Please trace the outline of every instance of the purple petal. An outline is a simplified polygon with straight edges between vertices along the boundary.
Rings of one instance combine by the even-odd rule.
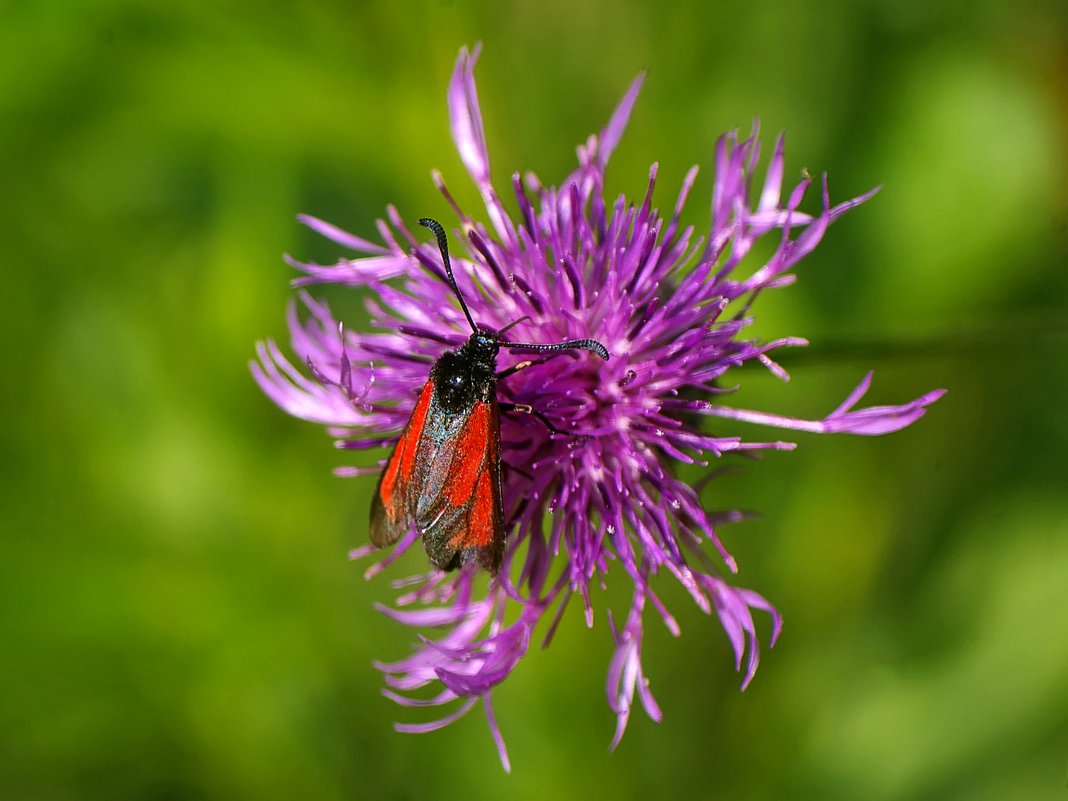
[[[330,426],[358,426],[370,422],[367,414],[354,407],[342,389],[311,382],[296,370],[272,340],[257,343],[258,361],[250,362],[250,372],[266,395],[279,406],[295,417]]]
[[[395,723],[394,727],[396,731],[403,733],[427,733],[444,728],[466,715],[479,699],[469,698],[454,712],[444,717],[434,721],[422,724],[407,724]]]
[[[343,246],[354,250],[381,255],[389,253],[388,249],[345,231],[331,224],[310,215],[301,214],[296,218],[304,224],[321,235]]]
[[[644,81],[645,73],[640,73],[631,84],[613,113],[608,123],[601,133],[598,154],[598,161],[602,169],[606,166],[612,154],[620,141]]]
[[[506,773],[510,773],[511,767],[506,747],[492,708],[491,696],[488,694],[483,697],[483,705],[489,727],[498,750],[499,757]]]
[[[758,211],[765,212],[778,209],[778,205],[781,195],[785,159],[784,158],[785,134],[780,134],[776,141],[775,150],[766,172],[765,181],[758,206]]]
[[[481,113],[474,78],[474,67],[482,50],[479,43],[469,55],[466,47],[461,49],[448,88],[447,103],[453,138],[462,161],[477,185],[488,183],[490,175],[489,162]]]
[[[488,151],[486,145],[483,122],[474,77],[474,67],[481,51],[480,43],[469,55],[466,48],[461,49],[451,78],[447,95],[447,104],[453,138],[461,159],[481,193],[488,214],[497,233],[510,244],[516,243],[515,230],[491,183]]]
[[[837,410],[822,420],[814,421],[746,410],[710,405],[701,411],[706,414],[758,424],[817,433],[846,433],[871,436],[894,432],[906,427],[926,414],[926,408],[943,396],[947,390],[940,389],[929,392],[904,405],[870,407],[854,411],[847,410],[863,396],[869,386],[871,377],[870,373]]]

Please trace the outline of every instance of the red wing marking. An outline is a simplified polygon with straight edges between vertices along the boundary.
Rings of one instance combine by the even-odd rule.
[[[423,388],[411,417],[397,444],[381,480],[380,489],[380,499],[390,518],[396,519],[399,507],[403,505],[403,499],[397,499],[401,503],[395,503],[393,496],[399,476],[403,485],[407,485],[411,479],[419,443],[425,424],[433,393],[433,381],[427,381]]]
[[[467,548],[484,548],[492,544],[495,534],[495,499],[493,489],[493,479],[489,471],[485,471],[480,474],[474,494],[470,499],[466,510],[459,520],[459,528],[449,540],[449,546],[456,550]]]
[[[494,478],[488,469],[481,473],[476,489],[469,515],[468,546],[486,547],[490,545],[495,533],[495,502],[493,482]]]
[[[495,401],[485,402],[479,401],[472,406],[449,445],[437,451],[428,470],[439,477],[435,482],[433,498],[423,498],[416,518],[432,561],[440,567],[457,565],[457,558],[463,562],[476,561],[494,574],[499,567],[503,550],[503,525],[500,487],[499,438],[499,411]],[[422,489],[428,492],[431,482],[427,480]]]
[[[447,414],[435,399],[434,384],[430,380],[424,385],[411,417],[381,477],[371,512],[371,542],[381,548],[395,542],[416,524],[432,563],[440,569],[452,569],[464,563],[477,562],[494,574],[499,570],[504,542],[500,480],[500,445],[499,410],[495,400],[475,402],[470,409],[454,416]]]
[[[479,401],[474,406],[463,427],[451,455],[450,473],[444,488],[451,506],[463,506],[471,502],[478,478],[487,471],[491,444],[490,439],[490,405]]]

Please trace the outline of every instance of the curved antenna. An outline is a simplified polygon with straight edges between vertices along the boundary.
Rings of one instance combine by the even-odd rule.
[[[544,351],[555,351],[569,349],[579,349],[589,351],[594,353],[606,361],[610,358],[609,353],[603,344],[595,340],[588,339],[566,341],[562,343],[550,344],[514,343],[503,341],[499,343],[504,347],[519,350]]]
[[[530,315],[525,315],[510,323],[504,327],[497,331],[498,336],[502,335],[509,330],[514,327],[525,321],[530,321],[531,319]]]
[[[459,290],[454,276],[448,251],[447,235],[442,225],[435,219],[425,217],[418,219],[418,223],[432,231],[435,235],[449,283],[459,302],[462,310],[473,331],[479,334],[479,329],[475,323]],[[572,349],[579,349],[592,352],[607,361],[610,355],[604,345],[593,339],[582,339],[553,344],[513,343],[500,340],[500,344],[511,349],[545,352]],[[498,335],[530,317],[524,316],[501,329]]]
[[[477,334],[479,331],[458,288],[452,269],[448,251],[447,236],[443,226],[437,221],[431,218],[418,218],[418,223],[432,231],[435,235],[448,280],[451,287],[458,299],[462,310],[473,331]]]

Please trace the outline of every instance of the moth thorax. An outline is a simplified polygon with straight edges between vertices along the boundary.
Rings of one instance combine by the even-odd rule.
[[[469,410],[475,402],[490,400],[495,390],[496,357],[499,347],[492,335],[475,334],[457,351],[444,353],[433,368],[433,379],[439,403],[447,412],[460,413]]]

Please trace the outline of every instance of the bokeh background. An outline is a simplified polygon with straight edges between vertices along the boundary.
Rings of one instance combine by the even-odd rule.
[[[588,2],[223,3],[17,2],[0,2],[0,223],[3,256],[0,610],[0,798],[17,799],[651,798],[814,799],[1064,799],[1068,780],[1068,276],[1068,21],[1064,4],[905,0],[785,4]],[[448,134],[444,90],[460,45],[485,43],[477,74],[497,178],[530,167],[551,182],[572,168],[575,145],[601,126],[636,72],[649,78],[610,171],[611,191],[643,192],[648,164],[661,162],[659,205],[668,207],[688,166],[703,166],[687,219],[706,220],[714,137],[759,115],[767,138],[788,130],[788,176],[828,170],[837,200],[883,184],[875,200],[835,224],[794,287],[759,299],[759,334],[808,336],[814,346],[789,356],[790,385],[750,370],[741,397],[749,407],[816,417],[835,407],[868,367],[877,369],[871,403],[900,403],[939,385],[950,391],[917,426],[883,439],[798,435],[799,446],[715,482],[705,495],[712,506],[760,509],[762,516],[724,532],[742,567],[739,583],[762,590],[786,615],[785,633],[743,695],[721,627],[666,587],[684,632],[678,641],[650,621],[645,663],[666,718],[657,726],[637,712],[620,748],[607,753],[614,722],[603,693],[611,642],[603,614],[590,632],[573,613],[549,651],[534,650],[495,698],[514,768],[506,777],[478,712],[445,731],[418,737],[393,732],[393,719],[417,719],[382,698],[372,660],[406,654],[409,634],[371,609],[390,594],[384,580],[366,582],[345,551],[363,543],[371,479],[337,480],[329,471],[344,461],[318,427],[286,417],[260,394],[246,369],[256,338],[281,337],[290,277],[281,253],[329,261],[342,254],[297,225],[295,214],[308,211],[367,237],[390,201],[406,216],[450,216],[427,174],[437,166],[470,209],[475,201]]]

